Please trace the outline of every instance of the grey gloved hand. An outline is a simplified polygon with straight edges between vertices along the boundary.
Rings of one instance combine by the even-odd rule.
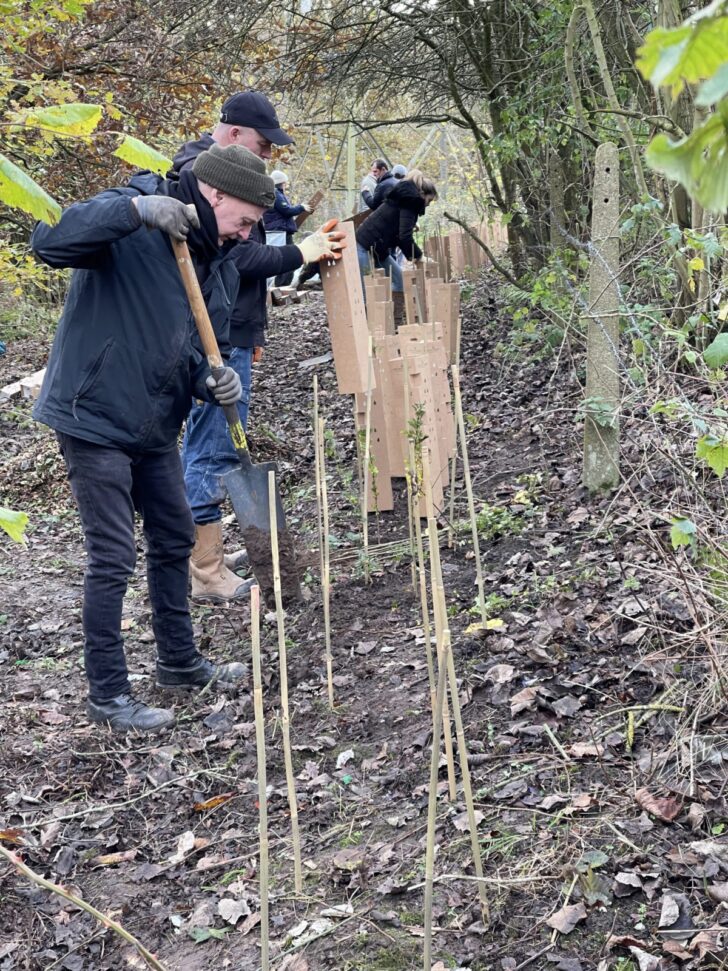
[[[168,196],[150,195],[134,197],[132,201],[143,224],[151,229],[159,229],[176,239],[182,241],[186,240],[190,227],[200,228],[200,221],[194,205],[186,205],[179,200]]]
[[[224,406],[236,404],[242,398],[242,388],[240,378],[234,369],[230,367],[225,367],[217,379],[211,374],[206,380],[207,387],[211,389],[218,404]]]

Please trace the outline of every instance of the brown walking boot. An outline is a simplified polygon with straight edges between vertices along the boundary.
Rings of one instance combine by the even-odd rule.
[[[195,545],[191,555],[190,568],[192,587],[192,600],[221,603],[245,598],[253,585],[253,580],[243,580],[225,566],[222,537],[222,522],[218,522],[195,526],[196,536]]]

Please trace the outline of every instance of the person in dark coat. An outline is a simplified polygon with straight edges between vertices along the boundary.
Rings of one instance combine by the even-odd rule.
[[[31,237],[32,250],[48,266],[74,268],[64,312],[59,323],[34,417],[55,430],[83,525],[87,555],[83,610],[89,718],[117,730],[158,731],[175,723],[172,711],[148,706],[132,696],[121,634],[122,603],[136,559],[134,511],[142,516],[147,547],[146,567],[157,652],[156,681],[161,688],[196,688],[215,680],[232,683],[245,675],[243,664],[214,664],[197,652],[188,606],[188,564],[194,531],[185,493],[177,440],[193,396],[209,401],[211,407],[236,403],[241,395],[240,379],[229,365],[215,381],[201,349],[169,236],[187,241],[212,323],[224,352],[227,346],[228,319],[238,286],[238,272],[224,250],[229,241],[244,240],[273,198],[273,185],[262,162],[242,147],[212,147],[174,184],[148,172],[134,176],[127,187],[112,189],[65,209],[55,227],[38,222]]]
[[[392,190],[397,184],[397,180],[392,171],[385,171],[381,176],[377,184],[377,186],[372,196],[370,208],[375,211],[384,201]]]
[[[195,541],[190,566],[193,599],[215,603],[241,599],[248,594],[252,581],[243,581],[234,571],[247,563],[246,551],[241,550],[225,555],[222,534],[222,504],[227,497],[221,476],[239,463],[223,417],[219,410],[202,403],[193,405],[186,427],[182,452],[187,494],[195,525]],[[242,398],[238,405],[242,423],[246,428],[251,394],[251,371],[254,355],[259,359],[264,344],[267,319],[267,280],[332,254],[332,244],[338,235],[315,233],[298,245],[267,246],[262,218],[252,229],[246,242],[234,247],[230,256],[240,275],[240,286],[230,317],[230,340],[232,348],[229,362],[242,380]],[[294,140],[280,127],[273,104],[259,92],[245,91],[233,95],[223,104],[219,121],[212,133],[185,144],[173,160],[173,169],[168,177],[180,178],[201,152],[213,145],[243,145],[263,160],[271,159],[272,145],[289,145]]]
[[[275,200],[272,208],[265,212],[263,219],[266,233],[285,233],[286,245],[293,244],[293,238],[298,229],[295,217],[303,213],[310,214],[314,210],[306,204],[292,205],[286,194],[288,179],[285,173],[279,170],[274,170],[271,174],[275,187]],[[292,281],[295,271],[290,271],[276,277],[274,282],[276,286],[288,286]]]
[[[418,169],[413,169],[404,179],[395,183],[382,205],[367,218],[356,230],[357,250],[362,277],[369,272],[372,257],[376,266],[384,268],[391,278],[396,322],[402,321],[404,306],[402,272],[392,254],[399,247],[407,261],[419,261],[422,257],[422,252],[414,240],[414,232],[419,217],[424,214],[426,208],[437,196],[436,185]]]
[[[386,160],[378,158],[373,161],[369,171],[362,181],[361,190],[361,197],[367,209],[374,209],[373,201],[377,186],[381,179],[388,170],[388,166]]]

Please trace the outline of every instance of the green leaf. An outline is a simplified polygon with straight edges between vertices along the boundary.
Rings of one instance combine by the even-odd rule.
[[[18,113],[18,117],[29,127],[39,128],[71,136],[88,136],[95,130],[102,116],[102,108],[98,105],[79,103],[69,103],[31,109]]]
[[[687,518],[677,517],[672,522],[670,536],[672,547],[676,550],[681,546],[694,546],[697,529],[695,523]]]
[[[44,221],[52,225],[56,223],[60,217],[62,207],[21,169],[4,156],[0,154],[0,202],[33,215],[36,219]]]
[[[126,135],[121,143],[113,154],[137,168],[150,170],[163,175],[172,167],[172,161],[138,139],[132,136]]]
[[[710,107],[716,103],[728,94],[728,63],[721,66],[714,75],[703,83],[700,87],[695,99],[696,105],[700,107]]]
[[[189,935],[196,944],[203,943],[211,938],[219,940],[223,940],[231,928],[226,928],[218,929],[210,927],[194,927],[187,930]]]
[[[703,352],[703,357],[708,367],[714,370],[721,368],[728,363],[728,332],[724,332],[717,335],[708,347]]]
[[[722,478],[728,466],[728,440],[716,436],[711,434],[706,434],[699,439],[696,445],[696,457],[703,459],[719,478]]]
[[[677,141],[670,140],[664,133],[656,136],[647,148],[646,159],[651,167],[683,185],[691,196],[701,203],[706,210],[721,212],[728,207],[728,138],[726,134],[726,122],[728,118],[728,102],[718,106],[718,110],[688,136]]]
[[[12,539],[19,543],[25,543],[25,537],[24,533],[28,523],[29,519],[28,515],[23,512],[14,511],[4,507],[0,507],[0,529],[4,530]]]
[[[643,45],[638,51],[637,66],[645,78],[651,81],[654,87],[670,86],[673,97],[677,96],[687,82],[693,84],[712,77],[728,60],[728,16],[707,16],[673,29],[657,28],[648,34]]]

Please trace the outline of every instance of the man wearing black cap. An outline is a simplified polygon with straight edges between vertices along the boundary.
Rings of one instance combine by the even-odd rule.
[[[57,225],[37,224],[30,241],[35,254],[48,265],[75,269],[34,416],[56,431],[83,526],[87,555],[83,610],[89,718],[118,731],[156,732],[175,723],[171,710],[151,707],[132,696],[121,631],[123,600],[136,557],[134,512],[141,514],[147,546],[146,570],[157,651],[156,683],[166,689],[193,689],[213,681],[236,682],[246,673],[241,663],[214,664],[196,650],[188,604],[188,563],[193,541],[193,524],[186,497],[177,441],[193,396],[210,401],[210,408],[237,403],[241,394],[240,379],[231,367],[215,382],[195,335],[191,312],[168,236],[187,241],[213,324],[225,352],[229,308],[238,287],[238,274],[224,247],[230,241],[244,241],[274,197],[274,188],[262,161],[242,147],[213,145],[173,184],[147,172],[134,176],[126,187],[112,189],[65,209]]]
[[[192,595],[197,601],[224,602],[245,597],[253,581],[244,581],[233,571],[245,564],[245,550],[225,556],[222,538],[222,505],[226,496],[222,480],[224,473],[237,466],[238,460],[221,411],[202,404],[193,406],[187,425],[182,452],[187,493],[196,529],[196,538],[191,560]],[[232,256],[240,274],[240,288],[230,319],[231,364],[241,378],[242,396],[239,406],[241,421],[246,427],[251,393],[251,367],[255,350],[265,344],[265,327],[267,323],[267,279],[295,270],[305,262],[312,263],[332,254],[332,241],[337,235],[314,233],[297,245],[265,246],[265,228],[261,220],[252,230],[248,242],[234,248]],[[260,92],[247,91],[234,94],[223,105],[218,123],[211,133],[185,144],[175,158],[172,176],[185,171],[199,153],[213,145],[242,145],[263,159],[270,159],[273,145],[289,145],[294,141],[280,126],[274,107]]]

